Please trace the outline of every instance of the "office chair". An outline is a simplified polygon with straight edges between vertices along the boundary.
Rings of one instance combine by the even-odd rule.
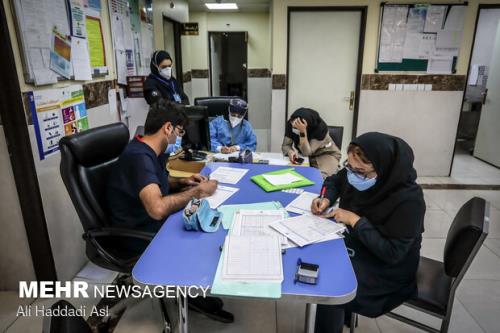
[[[121,122],[91,129],[74,135],[63,137],[59,143],[61,154],[60,170],[63,181],[78,215],[84,231],[83,238],[86,243],[86,255],[91,262],[103,268],[126,274],[125,277],[129,277],[132,269],[146,247],[153,238],[154,234],[130,229],[113,227],[110,222],[106,202],[106,185],[108,177],[119,156],[129,142],[129,132],[127,127]],[[121,301],[112,308],[111,314],[115,315],[122,311],[133,299]],[[169,321],[162,301],[160,301],[165,321],[165,328],[169,327]]]
[[[195,98],[194,103],[196,105],[206,106],[208,110],[208,118],[214,118],[221,115],[226,119],[228,119],[228,109],[230,100],[236,98],[241,98],[237,96],[214,96],[212,97],[201,97]],[[243,119],[248,120],[248,112]]]
[[[443,320],[440,329],[436,329],[391,311],[385,315],[428,332],[434,333],[439,332],[444,333],[448,332],[455,294],[457,288],[487,236],[489,228],[489,203],[482,198],[474,197],[464,204],[457,213],[448,232],[444,250],[444,262],[437,261],[426,257],[421,257],[417,273],[418,294],[403,304]],[[351,333],[354,332],[354,327],[358,316],[354,314],[351,318]]]
[[[80,316],[45,316],[43,322],[43,328],[42,333],[93,333],[91,328],[84,318]],[[67,312],[71,311],[72,312],[76,310],[74,306],[70,303],[64,300],[60,300],[51,306],[51,310],[53,311],[57,309],[60,311],[63,310]]]
[[[341,150],[342,145],[343,133],[343,126],[328,126],[328,128],[329,134],[336,146]]]

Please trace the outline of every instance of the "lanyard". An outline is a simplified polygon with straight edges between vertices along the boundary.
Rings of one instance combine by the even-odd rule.
[[[167,81],[161,77],[155,74],[153,74],[156,79],[165,84],[169,86],[172,90],[175,95],[177,93],[175,89],[175,87],[172,80],[168,81]]]

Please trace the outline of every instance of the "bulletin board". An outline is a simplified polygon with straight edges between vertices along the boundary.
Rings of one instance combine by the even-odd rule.
[[[467,2],[460,4],[381,4],[379,31],[379,40],[377,58],[376,72],[389,71],[422,71],[434,74],[448,74],[455,73],[456,64],[461,45]]]
[[[104,44],[100,19],[101,1],[95,0],[12,0],[15,14],[16,31],[20,47],[24,75],[26,83],[33,83],[37,86],[56,83],[61,80],[73,80],[88,81],[93,77],[106,75],[108,70],[105,58]]]

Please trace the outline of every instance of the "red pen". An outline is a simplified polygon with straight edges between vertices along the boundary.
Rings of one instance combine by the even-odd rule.
[[[323,186],[320,193],[320,199],[324,199],[324,197],[326,193],[326,186],[323,185]]]

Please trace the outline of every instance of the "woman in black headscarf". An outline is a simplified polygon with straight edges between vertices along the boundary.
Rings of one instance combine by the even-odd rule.
[[[318,198],[312,202],[312,213],[334,218],[338,222],[345,223],[348,230],[345,234],[345,246],[351,250],[351,260],[358,282],[356,298],[343,307],[317,305],[316,332],[341,332],[345,309],[346,321],[353,312],[369,317],[377,317],[400,305],[416,292],[416,273],[419,261],[425,209],[422,189],[416,183],[417,174],[413,167],[414,155],[409,145],[400,138],[376,132],[364,134],[353,140],[348,149],[348,158],[343,169],[325,180],[326,194],[324,199]],[[325,210],[334,204],[339,197],[339,208],[325,215]]]
[[[182,87],[172,75],[172,59],[167,51],[160,50],[154,52],[151,59],[150,67],[151,73],[147,78],[144,84],[144,96],[148,104],[152,104],[160,98],[164,99],[171,102],[189,105],[189,100],[183,91]]]
[[[286,123],[285,134],[282,145],[282,151],[284,155],[287,155],[292,163],[296,163],[299,153],[309,158],[310,165],[319,169],[324,179],[337,171],[341,155],[340,151],[333,141],[329,134],[327,125],[321,118],[317,111],[307,108],[299,108],[294,112]]]

